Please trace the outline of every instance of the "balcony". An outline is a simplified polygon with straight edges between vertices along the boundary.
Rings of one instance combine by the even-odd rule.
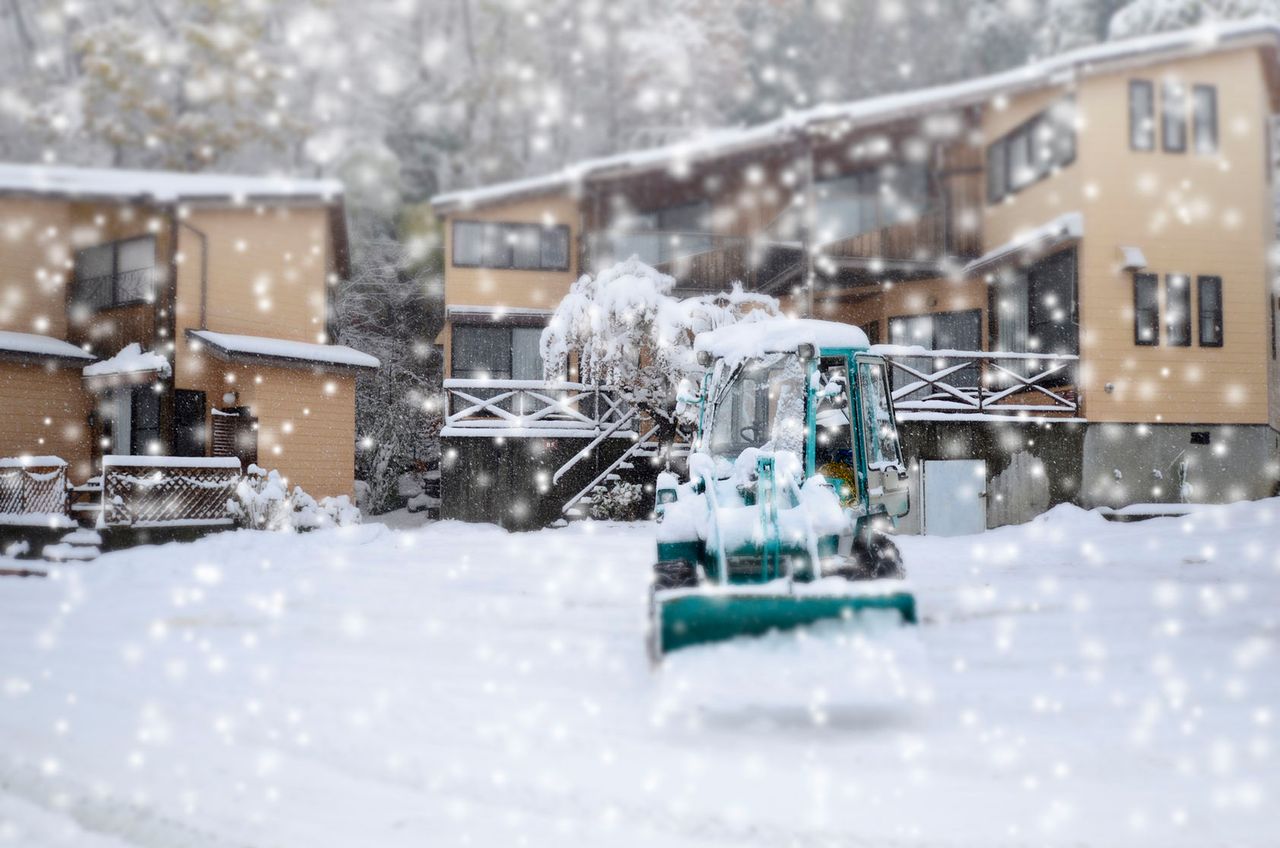
[[[803,236],[796,213],[787,212],[762,231],[750,237],[683,231],[651,231],[632,233],[595,232],[587,236],[589,267],[595,271],[632,256],[676,278],[680,290],[691,292],[724,290],[739,280],[749,289],[773,292],[799,279],[803,272]],[[959,232],[942,209],[935,206],[898,220],[848,235],[838,234],[858,227],[818,229],[814,266],[817,273],[829,279],[848,283],[891,275],[903,278],[925,278],[940,274],[942,259],[975,256],[980,252],[980,232]]]
[[[1078,355],[942,350],[928,350],[914,346],[878,345],[871,350],[885,358],[889,371],[892,403],[899,420],[1021,420],[1026,419],[1083,420],[1078,388]]]

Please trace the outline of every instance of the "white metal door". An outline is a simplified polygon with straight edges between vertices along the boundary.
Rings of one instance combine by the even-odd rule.
[[[979,533],[986,529],[986,463],[982,460],[943,460],[924,462],[922,483],[923,497],[923,532],[928,535],[951,536]]]

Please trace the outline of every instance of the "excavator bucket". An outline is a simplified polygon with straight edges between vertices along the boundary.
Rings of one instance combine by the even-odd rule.
[[[846,621],[852,626],[866,626],[874,620],[878,623],[916,624],[915,597],[898,581],[875,581],[851,587],[849,591],[820,592],[815,585],[793,586],[791,590],[771,591],[772,585],[667,590],[655,593],[651,635],[651,652],[655,661],[675,650],[742,637],[760,636],[775,630],[787,630],[829,620]]]

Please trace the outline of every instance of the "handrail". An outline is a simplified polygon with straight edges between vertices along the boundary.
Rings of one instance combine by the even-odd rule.
[[[884,358],[891,374],[908,378],[910,382],[892,387],[891,398],[895,411],[922,413],[978,413],[1010,416],[1030,413],[1077,414],[1080,408],[1075,369],[1080,356],[1071,354],[966,351],[945,349],[933,350],[913,346],[877,345],[871,350]],[[1019,370],[1017,363],[1032,367]]]
[[[446,410],[443,434],[447,436],[537,436],[595,437],[606,431],[613,436],[632,436],[618,425],[634,418],[634,411],[625,394],[617,388],[564,381],[476,379],[448,379],[442,382],[445,390]]]

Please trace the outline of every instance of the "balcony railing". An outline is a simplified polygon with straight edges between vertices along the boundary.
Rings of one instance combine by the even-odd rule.
[[[446,379],[443,384],[446,396],[446,421],[441,434],[446,437],[486,436],[591,438],[602,437],[634,437],[635,409],[618,389],[571,382],[549,382],[533,380]]]
[[[77,277],[73,284],[73,301],[92,312],[124,305],[151,302],[154,298],[155,268],[149,267],[89,277]]]
[[[1022,418],[1028,417],[1079,418],[1081,410],[1078,391],[1078,355],[935,350],[895,345],[878,345],[872,351],[883,356],[889,367],[893,406],[901,419],[958,419],[963,416]]]

